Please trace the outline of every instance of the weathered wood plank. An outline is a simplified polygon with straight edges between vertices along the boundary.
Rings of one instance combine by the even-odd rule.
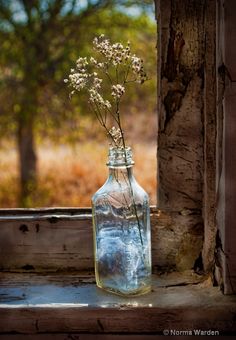
[[[93,247],[92,220],[91,209],[58,209],[37,209],[21,210],[18,215],[18,210],[0,210],[0,266],[1,270],[49,271],[66,270],[82,270],[94,267],[93,256]],[[183,210],[181,213],[177,212],[160,211],[152,206],[151,211],[153,265],[167,269],[177,268],[179,270],[191,269],[199,255],[202,244],[202,225],[201,216],[189,210]]]
[[[78,272],[50,273],[18,273],[4,272],[0,273],[0,289],[5,288],[28,287],[45,284],[52,284],[57,285],[62,287],[69,286],[76,287],[82,284],[95,284],[95,279],[94,272],[84,271]],[[154,286],[159,287],[165,287],[180,286],[204,282],[209,278],[206,276],[197,274],[192,270],[188,270],[183,272],[173,272],[161,274],[157,274],[157,273],[153,275],[153,282]],[[52,292],[49,292],[49,298],[52,299]],[[1,295],[0,300],[1,303],[3,297]]]
[[[75,268],[79,270],[93,268],[93,259],[92,224],[91,215],[74,216],[52,215],[47,215],[36,216],[29,215],[17,217],[2,217],[0,223],[0,247],[1,251],[0,262],[0,268],[3,270],[12,269],[41,270],[46,268],[49,270],[55,270],[65,268],[71,269]]]
[[[203,241],[203,230],[202,217],[198,215],[197,210],[196,212],[186,209],[181,212],[159,211],[155,214],[153,214],[151,219],[152,229],[152,241],[153,265],[161,268],[183,270],[190,269],[194,267],[202,247]]]
[[[225,161],[225,225],[222,246],[225,257],[224,268],[223,266],[224,274],[224,289],[225,293],[236,294],[236,253],[235,249],[236,241],[236,229],[235,225],[236,213],[235,206],[236,208],[236,155],[234,146],[236,142],[236,117],[235,113],[236,109],[236,78],[234,83],[228,84],[225,91],[225,136],[224,143],[225,151],[224,149]],[[231,39],[227,41],[227,48],[226,53],[230,53],[230,46],[236,38],[236,29],[234,26],[232,41]],[[230,17],[230,24],[232,27],[233,21],[235,24],[235,17]],[[234,1],[233,10],[236,16],[236,5]],[[226,7],[229,15],[230,8]],[[236,66],[234,66],[235,72],[236,74]]]
[[[236,241],[235,215],[236,199],[236,156],[234,148],[236,141],[236,118],[235,114],[236,108],[236,67],[235,58],[236,50],[235,46],[236,38],[236,27],[235,23],[236,13],[236,2],[231,0],[225,1],[218,1],[218,43],[217,56],[218,78],[217,86],[218,92],[218,105],[217,109],[218,119],[218,146],[217,151],[218,155],[217,190],[217,225],[218,229],[216,246],[217,250],[216,273],[217,281],[221,284],[225,294],[236,294],[236,265],[235,267],[236,257],[235,247]]]
[[[204,53],[205,43],[205,25],[204,21],[205,11],[205,0],[191,1],[186,0],[178,1],[172,1],[160,0],[158,6],[160,19],[158,19],[159,33],[159,63],[161,83],[158,89],[160,97],[158,103],[159,107],[158,116],[159,123],[158,136],[158,152],[159,180],[158,185],[159,197],[158,208],[163,209],[170,209],[181,212],[184,208],[201,210],[202,206],[203,170],[203,128],[202,113],[204,106],[204,71],[205,57]]]
[[[182,280],[187,285],[177,286],[179,278],[175,283],[174,275],[160,277],[154,276],[152,293],[135,298],[125,298],[109,294],[92,284],[86,282],[88,278],[75,276],[68,277],[64,276],[45,276],[31,275],[30,277],[25,274],[1,274],[0,295],[0,333],[9,333],[14,332],[26,334],[58,332],[66,333],[75,332],[106,333],[162,333],[164,329],[193,329],[231,331],[236,327],[235,315],[236,311],[236,297],[223,296],[217,287],[211,287],[208,281],[193,285],[189,285],[183,276]],[[190,279],[190,272],[186,275]]]
[[[217,1],[213,0],[207,0],[205,7],[205,52],[204,57],[205,61],[204,92],[204,159],[204,174],[203,197],[204,234],[204,243],[202,255],[204,267],[204,271],[211,271],[214,266],[214,255],[216,235],[217,230],[215,217],[216,213],[216,128],[217,130],[216,121],[216,11]]]
[[[225,185],[224,181],[225,175],[225,170],[223,166],[223,146],[224,124],[224,103],[223,105],[225,86],[225,75],[223,71],[224,59],[224,52],[223,48],[224,44],[224,0],[219,0],[217,3],[217,13],[216,42],[217,43],[216,50],[216,67],[218,71],[217,74],[217,108],[216,112],[217,116],[216,157],[216,217],[217,233],[216,238],[215,261],[215,278],[219,285],[223,288],[223,261],[221,245],[221,237],[224,233],[224,226],[225,216],[224,218],[225,210],[225,196],[224,198]]]
[[[225,50],[224,57],[224,61],[227,68],[228,75],[225,76],[232,78],[230,80],[235,82],[236,80],[236,66],[235,62],[236,58],[236,32],[235,23],[236,9],[236,5],[234,0],[225,0],[223,4],[224,8],[224,45],[221,47]]]
[[[172,210],[171,215],[176,217],[176,224],[183,226],[184,231],[181,237],[181,242],[177,245],[179,237],[172,239],[170,231],[163,230],[158,232],[168,233],[173,243],[173,249],[180,254],[175,257],[176,266],[179,270],[193,267],[197,257],[202,264],[201,253],[203,244],[204,224],[202,211],[203,205],[204,157],[204,121],[203,117],[205,93],[204,75],[206,63],[205,56],[205,42],[207,27],[207,23],[204,19],[206,14],[206,1],[185,1],[156,0],[156,13],[158,25],[158,69],[159,73],[158,86],[158,199],[157,206],[162,210]],[[193,253],[187,245],[187,239],[194,249]],[[168,263],[174,254],[170,255],[163,261]]]
[[[72,207],[65,207],[67,208],[59,207],[48,207],[46,208],[26,208],[0,208],[0,220],[4,219],[5,216],[8,220],[11,216],[11,218],[16,215],[17,219],[21,216],[25,216],[30,215],[33,219],[33,215],[37,217],[42,214],[44,216],[48,214],[49,215],[55,215],[59,214],[60,216],[63,215],[67,216],[80,215],[84,215],[91,214],[91,207],[78,208]]]

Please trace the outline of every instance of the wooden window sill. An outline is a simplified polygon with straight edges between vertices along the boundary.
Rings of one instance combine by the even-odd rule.
[[[222,334],[231,334],[236,328],[236,296],[224,296],[218,287],[213,287],[210,280],[197,275],[190,271],[183,273],[173,273],[161,275],[153,275],[153,287],[152,292],[146,295],[134,298],[125,298],[110,294],[96,287],[93,273],[36,273],[19,273],[1,272],[0,279],[0,336],[14,339],[13,334],[35,334],[35,339],[41,339],[40,334],[68,333],[79,334],[83,333],[124,334],[137,334],[162,335],[164,329],[173,330],[217,330]]]

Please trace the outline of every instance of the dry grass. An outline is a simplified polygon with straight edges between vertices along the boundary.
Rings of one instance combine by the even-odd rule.
[[[107,150],[107,146],[98,144],[94,142],[83,142],[72,148],[64,145],[54,147],[50,145],[41,146],[38,150],[38,190],[32,206],[69,206],[73,207],[90,206],[90,201],[93,194],[104,182],[107,176],[108,171],[106,166]],[[15,149],[10,147],[0,150],[0,207],[18,207],[18,202],[17,198],[19,193],[17,163],[17,157]],[[134,151],[135,166],[134,171],[137,180],[144,188],[149,193],[151,204],[156,204],[156,148],[155,144],[136,144]]]

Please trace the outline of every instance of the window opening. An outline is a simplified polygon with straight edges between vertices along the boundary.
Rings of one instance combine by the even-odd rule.
[[[104,34],[113,41],[131,42],[133,50],[145,59],[150,80],[138,88],[131,88],[122,105],[124,128],[127,139],[134,150],[135,174],[140,183],[150,195],[151,204],[156,204],[156,142],[157,138],[156,99],[156,22],[154,16],[154,3],[150,1],[143,3],[138,1],[131,6],[125,5],[123,1],[107,5],[101,0],[93,2],[89,5],[80,1],[64,1],[48,6],[48,2],[41,0],[37,7],[33,1],[29,5],[13,0],[2,5],[9,11],[7,16],[2,10],[0,32],[4,41],[0,62],[1,75],[0,90],[1,105],[0,112],[1,139],[0,150],[0,207],[70,206],[74,207],[90,206],[90,197],[105,181],[107,174],[106,166],[108,143],[93,115],[88,112],[88,106],[85,98],[78,96],[69,100],[69,91],[63,83],[78,55],[89,56],[89,48],[95,35]]]

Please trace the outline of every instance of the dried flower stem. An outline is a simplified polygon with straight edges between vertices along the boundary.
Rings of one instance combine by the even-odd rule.
[[[121,121],[120,110],[120,105],[122,98],[126,91],[126,85],[132,83],[143,83],[147,80],[147,76],[144,70],[143,64],[143,60],[131,53],[130,45],[129,41],[125,47],[120,43],[112,43],[102,35],[93,39],[93,48],[102,59],[100,62],[92,56],[90,59],[79,57],[76,63],[76,68],[71,70],[69,77],[64,81],[72,87],[71,96],[77,91],[87,91],[89,96],[89,104],[98,121],[112,140],[112,143],[115,147],[124,149],[125,161],[127,165],[126,144]],[[129,170],[126,164],[127,174],[135,216],[137,220],[141,243],[143,245],[140,222],[138,217]],[[106,100],[101,94],[103,82],[103,75],[108,80],[111,87],[111,96]],[[108,128],[107,119],[108,114],[112,117],[117,127]],[[95,68],[96,72],[89,71],[92,65]],[[113,69],[113,73],[108,71]]]

